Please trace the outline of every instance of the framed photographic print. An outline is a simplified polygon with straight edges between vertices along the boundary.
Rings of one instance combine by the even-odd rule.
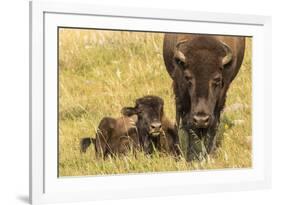
[[[37,1],[30,3],[30,177],[30,200],[32,204],[139,197],[256,189],[271,187],[271,108],[271,51],[271,17],[246,15],[150,9],[107,7],[89,4]]]

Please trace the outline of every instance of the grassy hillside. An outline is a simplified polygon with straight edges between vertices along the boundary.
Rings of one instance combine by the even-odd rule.
[[[79,148],[79,142],[82,137],[89,136],[94,136],[99,122],[104,116],[118,117],[123,106],[133,106],[136,98],[150,94],[161,96],[165,102],[165,112],[167,117],[174,120],[175,112],[174,100],[170,78],[166,72],[162,57],[163,34],[132,32],[61,29],[59,35],[59,176],[95,175],[163,171],[181,171],[199,169],[238,168],[251,166],[251,40],[247,38],[247,47],[243,65],[237,77],[231,86],[229,91],[225,110],[223,114],[219,132],[219,136],[221,140],[221,145],[215,154],[211,156],[208,162],[187,163],[184,159],[176,162],[169,156],[161,156],[157,153],[151,157],[147,157],[142,153],[138,153],[136,158],[131,155],[118,158],[96,159],[93,147],[90,148],[86,154],[81,154]],[[181,141],[185,141],[181,133]]]

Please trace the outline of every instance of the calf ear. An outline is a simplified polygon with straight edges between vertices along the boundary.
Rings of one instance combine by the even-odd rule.
[[[130,107],[124,107],[124,109],[123,107],[121,111],[122,115],[127,116],[131,116],[137,114],[136,108]]]

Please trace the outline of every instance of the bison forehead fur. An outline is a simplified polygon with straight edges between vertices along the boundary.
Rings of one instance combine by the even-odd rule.
[[[157,96],[149,95],[147,96],[145,96],[141,98],[138,98],[136,101],[136,106],[142,105],[147,106],[151,108],[156,108],[164,105],[164,103],[163,99]]]

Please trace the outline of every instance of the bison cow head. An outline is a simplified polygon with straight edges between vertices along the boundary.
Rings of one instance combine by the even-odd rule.
[[[183,126],[188,126],[189,128],[202,129],[208,128],[216,123],[215,111],[219,101],[221,93],[224,87],[223,71],[232,60],[232,52],[229,46],[215,39],[211,38],[198,37],[190,41],[183,40],[178,42],[175,48],[173,59],[174,69],[175,67],[174,77],[178,83],[179,89],[182,95],[185,96],[181,99],[187,102],[181,102],[181,104],[187,105],[182,117]]]
[[[145,147],[147,143],[149,143],[150,138],[157,137],[161,134],[162,130],[162,124],[161,124],[163,116],[163,109],[164,103],[162,99],[160,97],[156,96],[145,96],[137,99],[135,103],[135,107],[124,107],[121,111],[122,114],[126,116],[136,115],[138,116],[137,127],[140,137],[140,141]]]

